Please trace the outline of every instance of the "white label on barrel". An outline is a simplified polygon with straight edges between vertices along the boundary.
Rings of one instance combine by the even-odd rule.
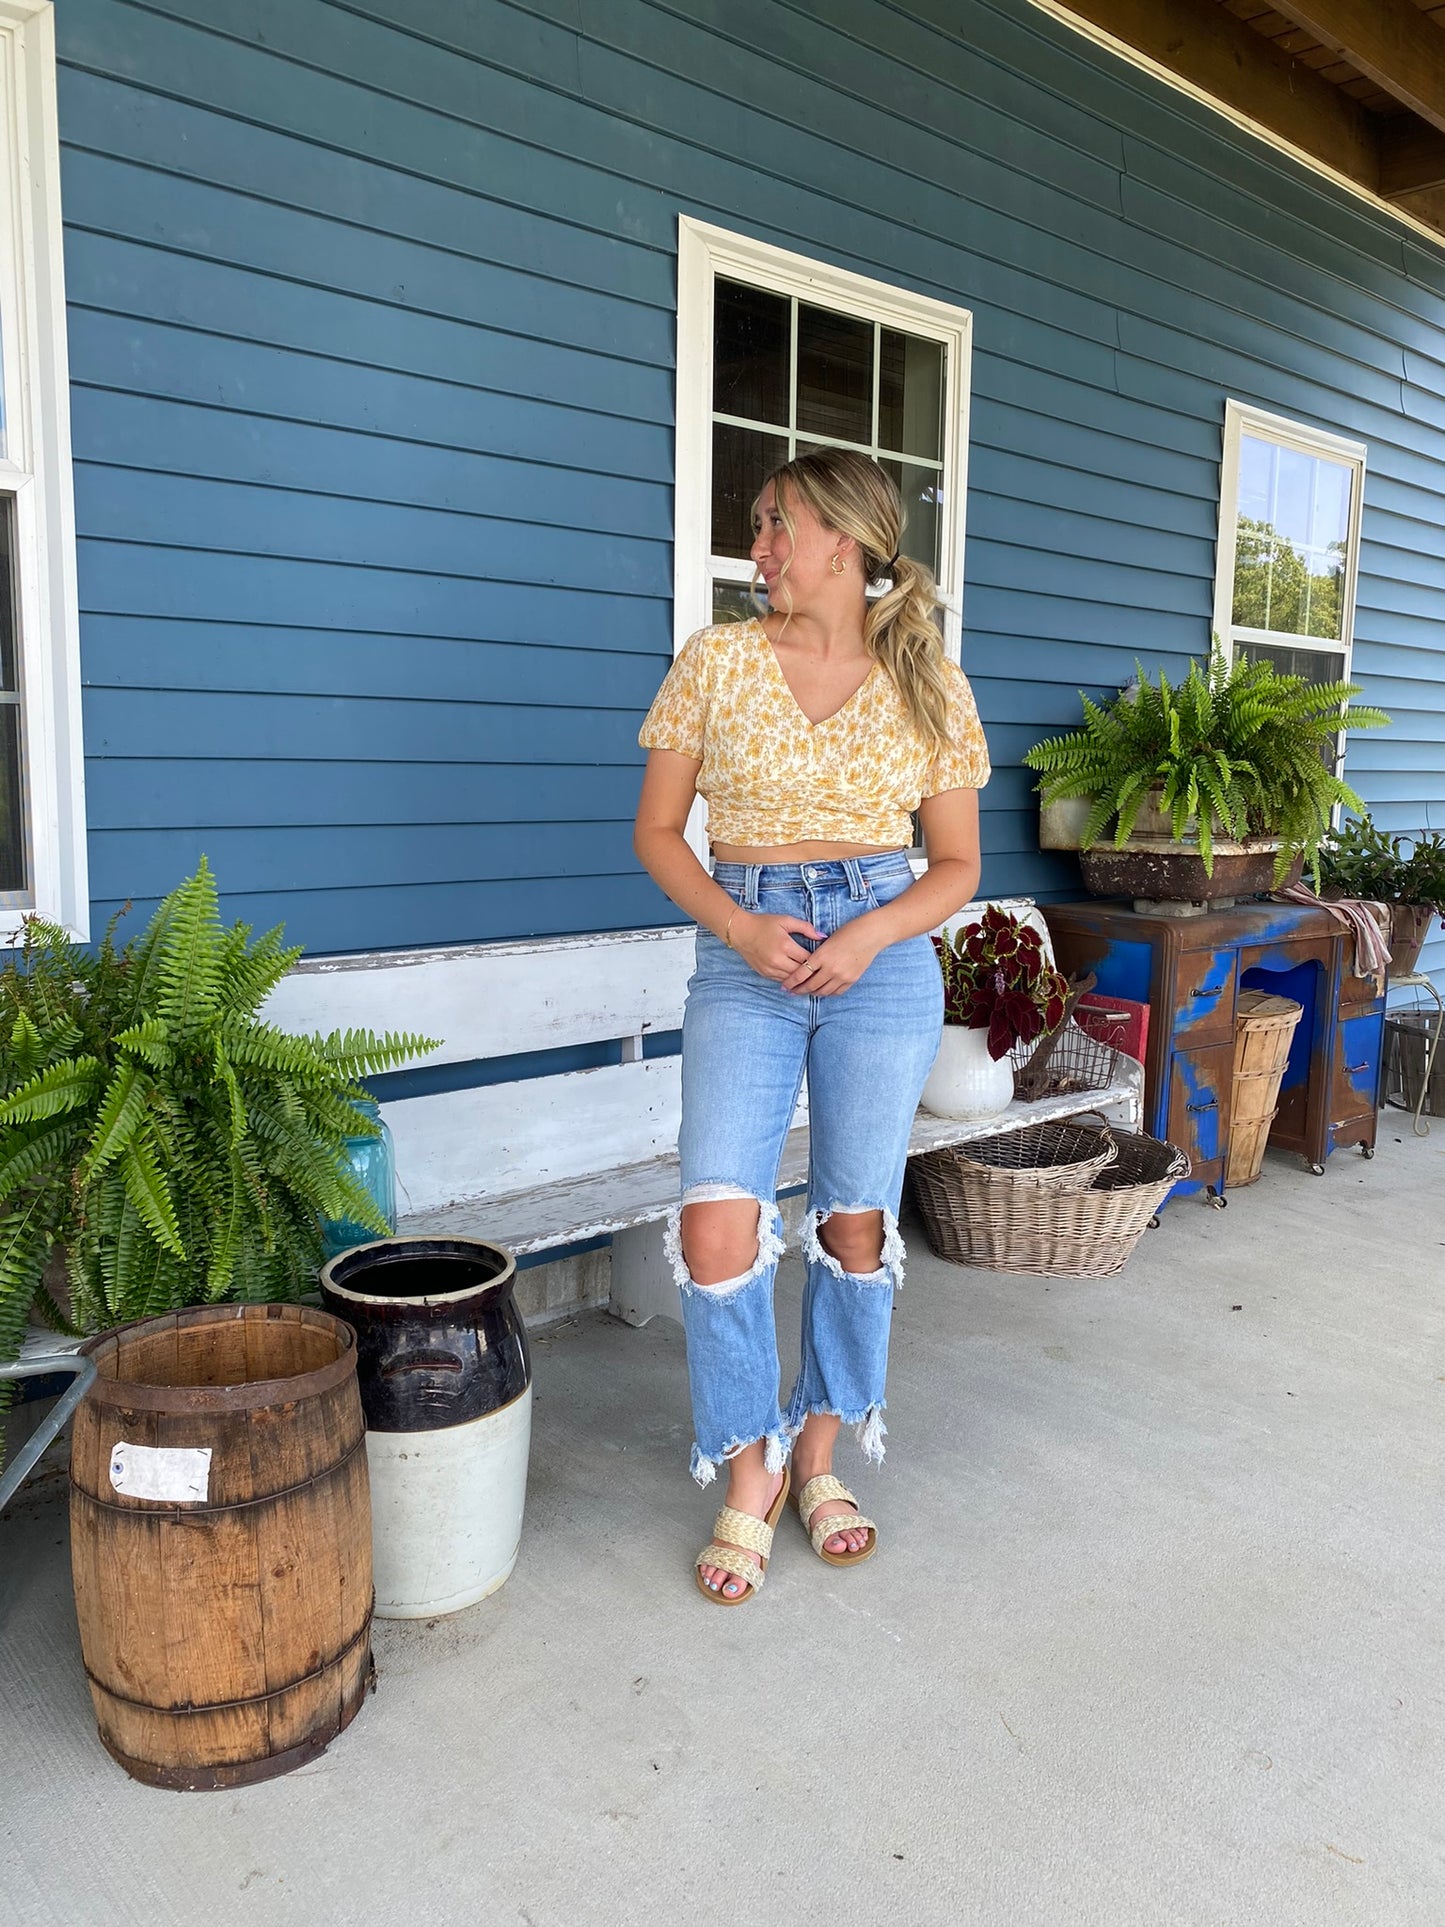
[[[207,1501],[212,1448],[154,1448],[118,1440],[110,1454],[110,1479],[115,1492],[135,1498],[169,1502],[203,1502]]]

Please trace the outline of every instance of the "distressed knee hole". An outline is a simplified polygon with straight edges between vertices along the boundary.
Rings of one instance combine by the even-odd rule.
[[[716,1183],[688,1187],[677,1206],[669,1212],[664,1231],[664,1249],[680,1291],[728,1296],[744,1288],[774,1265],[782,1252],[781,1221],[775,1202],[760,1199],[744,1188],[728,1184]],[[705,1283],[693,1276],[683,1245],[682,1214],[687,1206],[733,1200],[747,1200],[757,1205],[756,1251],[749,1268],[731,1277]]]
[[[811,1210],[805,1219],[803,1234],[804,1252],[809,1261],[821,1263],[834,1277],[851,1279],[853,1283],[901,1288],[903,1283],[905,1251],[896,1216],[885,1208],[874,1205],[854,1204]],[[865,1271],[850,1272],[824,1242],[820,1234],[821,1227],[831,1219],[864,1214],[881,1215],[883,1227],[881,1246],[876,1265]]]

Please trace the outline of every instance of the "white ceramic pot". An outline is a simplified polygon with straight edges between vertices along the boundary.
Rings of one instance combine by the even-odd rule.
[[[1008,1055],[996,1061],[988,1054],[986,1030],[944,1023],[938,1054],[922,1093],[922,1107],[940,1116],[965,1120],[992,1118],[1007,1108],[1014,1095],[1013,1066]]]
[[[515,1565],[522,1526],[531,1428],[532,1388],[529,1384],[523,1394],[501,1409],[462,1424],[428,1431],[366,1433],[373,1525],[376,1614],[387,1619],[429,1617],[455,1612],[485,1598],[503,1584]]]

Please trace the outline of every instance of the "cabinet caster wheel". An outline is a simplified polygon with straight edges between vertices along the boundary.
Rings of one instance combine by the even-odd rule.
[[[1373,1159],[1376,1153],[1376,1147],[1373,1145],[1364,1145],[1360,1148],[1362,1157],[1368,1160]]]
[[[1223,1210],[1227,1208],[1228,1202],[1227,1198],[1216,1192],[1212,1186],[1207,1189],[1207,1198],[1210,1207],[1216,1210]]]
[[[1316,1162],[1311,1164],[1309,1168],[1311,1173],[1318,1177],[1325,1175],[1325,1164]]]
[[[1146,1228],[1151,1230],[1159,1228],[1161,1224],[1161,1218],[1157,1213],[1148,1220]]]

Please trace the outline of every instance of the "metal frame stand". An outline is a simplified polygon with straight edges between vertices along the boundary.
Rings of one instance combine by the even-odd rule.
[[[1407,988],[1426,991],[1436,1005],[1438,1020],[1433,1029],[1427,1029],[1420,1091],[1414,1111],[1412,1124],[1413,1134],[1420,1137],[1429,1136],[1430,1124],[1423,1120],[1423,1108],[1429,1089],[1431,1075],[1442,1035],[1445,1031],[1445,998],[1431,977],[1422,972],[1413,972],[1389,979],[1389,991]]]

